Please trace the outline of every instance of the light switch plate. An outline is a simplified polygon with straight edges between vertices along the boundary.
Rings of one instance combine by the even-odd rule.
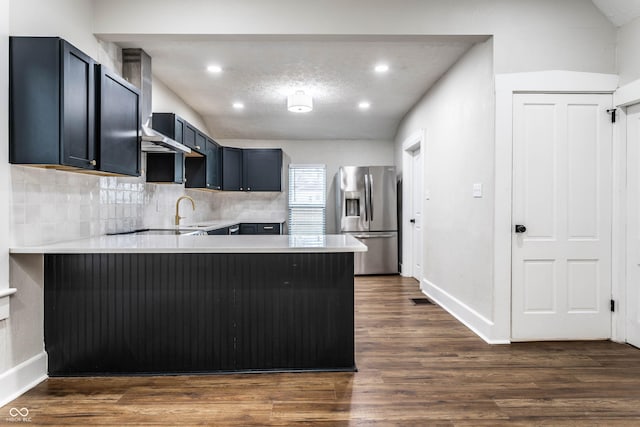
[[[482,187],[482,183],[474,183],[473,186],[473,197],[476,198],[482,198],[483,194]]]

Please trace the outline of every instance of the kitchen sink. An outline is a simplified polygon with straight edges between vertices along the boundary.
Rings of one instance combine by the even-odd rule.
[[[149,229],[151,230],[137,232],[136,234],[141,235],[179,235],[206,235],[206,232],[199,230],[193,230],[177,229],[179,230],[171,229]]]

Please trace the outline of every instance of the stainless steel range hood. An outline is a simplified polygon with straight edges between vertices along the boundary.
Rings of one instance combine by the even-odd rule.
[[[183,153],[187,154],[191,153],[191,149],[184,145],[151,128],[148,121],[142,125],[142,140],[141,149],[145,152],[164,152]]]
[[[153,129],[151,125],[152,103],[152,85],[151,58],[141,49],[122,49],[123,65],[123,77],[141,90],[141,106],[142,124],[141,129],[142,151],[146,152],[179,153],[191,154],[191,149],[184,145]]]

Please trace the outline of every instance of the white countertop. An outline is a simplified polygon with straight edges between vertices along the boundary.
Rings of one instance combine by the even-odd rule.
[[[290,235],[186,235],[177,236],[155,235],[141,235],[130,234],[124,235],[102,236],[86,239],[29,247],[20,247],[10,248],[10,254],[69,254],[92,253],[296,253],[366,252],[368,247],[351,236],[343,235],[296,236]]]

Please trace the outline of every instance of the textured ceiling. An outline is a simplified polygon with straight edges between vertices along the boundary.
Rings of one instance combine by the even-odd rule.
[[[640,0],[591,0],[612,23],[618,27],[622,26],[640,16]]]
[[[122,47],[141,47],[152,57],[154,74],[202,115],[213,137],[223,139],[393,139],[400,120],[433,84],[475,43],[486,38],[476,36],[452,37],[413,36],[365,37],[309,36],[296,38],[270,36],[209,38],[198,37],[162,39],[142,36],[136,40],[119,40]],[[313,96],[314,111],[304,114],[289,113],[286,108],[286,95],[300,88]],[[390,71],[382,75],[374,73],[373,66],[380,62],[388,63]],[[209,64],[221,65],[223,73],[211,74],[205,70]],[[359,111],[358,103],[365,100],[372,104],[368,111]],[[233,102],[244,102],[244,110],[233,110]]]

